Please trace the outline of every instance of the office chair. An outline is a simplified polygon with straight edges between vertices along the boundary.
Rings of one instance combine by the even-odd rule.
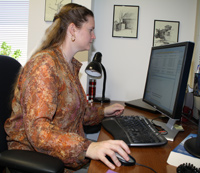
[[[6,135],[4,128],[4,123],[6,119],[10,117],[11,111],[11,97],[13,89],[12,89],[16,79],[18,73],[21,67],[21,65],[18,61],[13,58],[4,55],[0,55],[0,111],[0,173],[5,171],[6,166],[11,173],[40,173],[38,172],[45,173],[60,173],[64,172],[64,163],[60,159],[41,153],[32,151],[18,150],[8,150],[7,146]]]

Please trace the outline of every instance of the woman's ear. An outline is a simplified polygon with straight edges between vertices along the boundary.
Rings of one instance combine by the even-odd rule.
[[[74,23],[71,23],[68,28],[68,30],[72,37],[73,36],[74,36],[76,31],[76,27]]]
[[[70,38],[71,36],[71,41],[74,42],[75,42],[76,38],[76,34],[77,28],[74,23],[71,23],[69,26],[67,32],[68,32],[67,36],[68,34]]]

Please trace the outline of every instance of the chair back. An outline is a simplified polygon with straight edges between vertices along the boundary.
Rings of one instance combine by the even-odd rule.
[[[13,58],[7,56],[1,55],[0,56],[0,152],[7,150],[7,146],[6,135],[4,128],[4,123],[6,119],[10,117],[11,113],[11,103],[12,99],[11,97],[13,94],[13,86],[15,82],[18,75],[18,73],[21,67],[21,65],[18,61]]]

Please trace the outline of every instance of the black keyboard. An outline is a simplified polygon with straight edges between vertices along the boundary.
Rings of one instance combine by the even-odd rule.
[[[142,116],[118,116],[120,117],[115,117],[105,118],[102,122],[103,127],[117,140],[122,140],[128,144],[126,145],[133,146],[160,146],[166,144],[167,142],[166,138],[160,134],[150,122],[148,119]]]

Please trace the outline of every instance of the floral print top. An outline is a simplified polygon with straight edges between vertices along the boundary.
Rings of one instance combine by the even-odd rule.
[[[103,107],[96,108],[98,107],[89,106],[86,101],[86,96],[79,80],[78,74],[82,64],[73,57],[72,61],[74,72],[71,71],[67,62],[64,58],[60,49],[57,47],[46,50],[37,53],[29,60],[21,71],[18,78],[14,92],[14,97],[12,101],[12,113],[10,118],[5,123],[5,128],[7,135],[8,145],[9,149],[14,149],[31,150],[48,154],[59,158],[64,162],[66,167],[72,168],[76,168],[84,164],[88,161],[85,157],[86,151],[91,142],[85,138],[83,127],[83,125],[95,125],[101,122],[104,116]]]

